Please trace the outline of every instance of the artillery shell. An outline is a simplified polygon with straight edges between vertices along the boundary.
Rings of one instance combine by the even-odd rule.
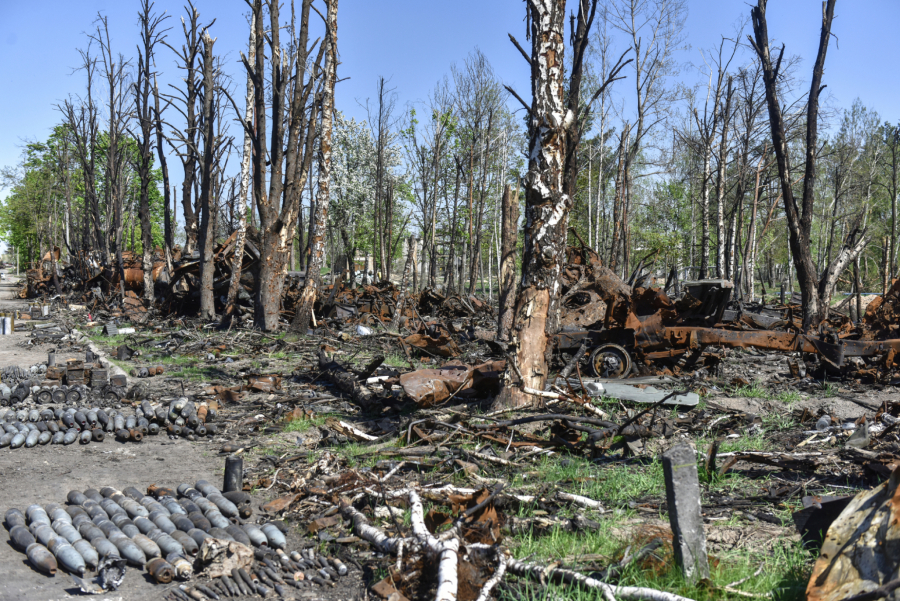
[[[249,589],[246,583],[240,575],[238,568],[233,568],[231,571],[231,577],[232,583],[238,591],[240,595],[252,595],[252,589],[247,590]]]
[[[124,416],[120,414],[116,414],[113,418],[114,426],[117,431],[119,430],[126,429],[126,421]]]
[[[102,501],[104,497],[100,495],[100,493],[94,489],[90,488],[83,491],[83,494],[89,499],[93,501],[98,504]]]
[[[277,573],[276,568],[269,566],[266,567],[260,566],[260,570],[264,572],[268,576],[271,581],[281,583],[285,583],[281,576]]]
[[[213,423],[206,423],[205,426],[207,433],[208,436],[213,436],[217,434],[218,430],[218,425]]]
[[[241,595],[241,591],[227,575],[223,574],[220,578],[221,583],[223,584],[228,591],[230,596],[236,597]]]
[[[153,422],[149,424],[148,429],[148,433],[151,435],[156,435],[160,432],[160,427],[158,423]]]
[[[79,441],[82,444],[87,444],[91,442],[92,436],[91,430],[87,429],[80,432]]]
[[[251,541],[249,537],[244,530],[232,524],[228,526],[225,530],[237,541],[249,547],[253,547]]]
[[[37,443],[40,435],[39,431],[35,429],[35,430],[30,431],[26,438],[25,443],[25,448],[30,448],[34,447]]]
[[[66,522],[54,522],[53,527],[54,531],[60,536],[67,540],[70,544],[82,539],[82,537],[72,525]]]
[[[130,499],[126,498],[124,501],[123,507],[130,516],[135,517],[149,517],[150,512],[142,505]]]
[[[200,422],[204,423],[207,421],[208,411],[208,404],[202,403],[197,409],[197,416]]]
[[[38,570],[52,576],[56,573],[58,566],[55,558],[46,547],[38,543],[33,543],[26,548],[26,554],[31,564]]]
[[[131,429],[130,431],[129,429],[130,438],[136,442],[140,442],[143,438],[143,433],[138,429]]]
[[[193,567],[190,561],[188,561],[181,553],[171,553],[166,555],[166,559],[175,569],[176,574],[178,578],[185,579],[190,578],[193,572]]]
[[[181,427],[174,423],[167,426],[167,431],[169,435],[174,436],[180,436],[182,432]]]
[[[0,448],[4,448],[9,446],[15,434],[5,433],[0,438]]]
[[[93,410],[89,410],[86,415],[87,421],[91,428],[95,428],[98,424],[99,421],[97,412]]]
[[[167,584],[171,582],[175,575],[174,567],[161,557],[156,557],[148,562],[146,566],[147,570],[156,581],[160,583]]]
[[[40,504],[32,504],[26,509],[25,514],[28,520],[29,524],[42,523],[49,525],[51,525],[51,521],[45,509]]]
[[[82,557],[89,569],[96,569],[99,564],[99,555],[91,543],[82,539],[71,544]]]
[[[199,548],[195,540],[185,532],[180,530],[177,530],[169,535],[178,542],[184,549],[186,553],[192,556],[197,555]]]
[[[178,514],[170,516],[171,522],[175,525],[177,529],[186,532],[196,527],[196,523],[187,516]],[[208,531],[208,527],[203,529]],[[196,515],[194,514],[188,514],[191,515]]]
[[[39,523],[30,526],[30,531],[38,543],[47,546],[51,540],[61,537],[47,524]]]
[[[111,516],[115,514],[121,514],[127,517],[127,513],[116,503],[112,499],[104,499],[100,502],[100,506]]]
[[[101,409],[96,412],[97,421],[104,427],[109,423],[110,419],[108,414],[104,410]]]
[[[119,549],[114,544],[104,537],[100,536],[91,540],[91,543],[97,551],[99,556],[103,558],[108,557],[120,557]]]
[[[49,542],[48,548],[57,559],[57,563],[67,571],[76,574],[79,576],[83,576],[87,568],[84,559],[72,545],[62,538],[56,538]]]
[[[24,551],[30,545],[36,542],[34,537],[24,525],[16,525],[11,528],[9,532],[11,540],[14,546]]]
[[[196,589],[192,587],[185,585],[179,585],[180,590],[189,596],[189,597],[198,601],[205,601],[206,599],[204,595]]]
[[[210,588],[198,583],[194,585],[196,589],[200,591],[204,595],[208,597],[217,601],[220,599],[220,596],[210,589]]]
[[[262,532],[265,534],[268,540],[268,545],[274,548],[283,549],[286,545],[286,538],[279,528],[273,523],[269,522],[261,527]]]
[[[118,429],[115,433],[117,439],[124,442],[130,440],[131,436],[130,431],[123,429]]]
[[[141,430],[142,434],[147,435],[149,431],[149,421],[145,418],[141,417],[137,422],[136,429]]]
[[[37,443],[40,445],[45,445],[51,442],[53,435],[49,430],[40,433]]]
[[[255,590],[255,586],[254,582],[243,568],[238,568],[237,573],[242,580],[245,586],[250,591],[250,595]]]
[[[155,511],[149,513],[148,517],[159,529],[168,534],[178,529],[177,528],[170,518],[164,515],[160,512]]]
[[[253,524],[243,524],[241,527],[249,538],[253,545],[259,547],[268,545],[268,540],[266,536],[259,527]]]
[[[76,523],[76,518],[79,516],[86,518],[89,520],[89,516],[87,512],[83,507],[76,505],[70,505],[65,508],[65,511],[68,513],[72,520],[73,525],[78,526],[78,523]]]
[[[114,544],[119,551],[120,556],[134,565],[143,566],[147,560],[146,556],[140,548],[133,541],[123,534],[120,534],[109,537],[110,542]]]
[[[41,421],[37,421],[34,425],[37,430],[42,433],[48,431],[48,428],[45,422]]]
[[[210,536],[219,539],[237,542],[228,532],[221,528],[217,527],[212,527],[209,532]]]
[[[251,504],[251,498],[249,494],[245,492],[241,491],[230,491],[232,492],[222,493],[222,496],[230,501],[240,508],[243,505],[247,505]]]
[[[226,498],[220,493],[215,493],[208,496],[209,501],[215,504],[221,513],[227,517],[231,518],[235,518],[239,516],[239,512],[237,506]]]
[[[78,529],[83,538],[90,541],[99,536],[105,538],[103,531],[98,528],[92,523],[84,523],[79,526]]]
[[[101,428],[95,428],[90,431],[92,439],[97,442],[101,442],[105,439],[105,434]]]
[[[156,543],[164,554],[168,555],[173,553],[181,555],[184,555],[184,548],[176,539],[162,531],[151,531],[147,536]]]
[[[63,445],[69,445],[74,443],[78,439],[79,431],[73,428],[69,428],[65,434],[63,440]]]
[[[92,520],[96,521],[99,520],[108,520],[109,516],[105,510],[97,504],[90,500],[88,500],[84,505],[85,509]]]
[[[340,576],[344,576],[348,573],[348,569],[346,565],[338,558],[333,557],[328,559],[329,561]]]
[[[204,512],[205,516],[213,526],[225,529],[229,525],[231,525],[231,522],[221,514],[215,506],[213,509]]]
[[[87,429],[89,427],[89,423],[87,417],[84,412],[80,411],[76,411],[74,417],[75,422],[83,429]]]
[[[20,432],[11,438],[10,444],[10,448],[15,449],[22,447],[26,441],[26,436]]]
[[[162,557],[162,552],[159,546],[152,540],[143,534],[138,533],[131,537],[134,542],[138,545],[147,557],[151,558]]]
[[[59,425],[56,421],[47,421],[46,424],[48,429],[51,433],[55,434],[61,431]]]
[[[125,429],[131,430],[136,428],[137,424],[137,420],[135,416],[131,415],[125,418]]]
[[[146,400],[141,402],[140,408],[142,413],[148,420],[155,419],[155,413],[152,407],[150,402]]]
[[[185,498],[178,499],[179,505],[184,508],[186,515],[193,512],[202,512],[199,506],[189,499]]]
[[[86,513],[78,513],[70,512],[71,515],[74,515],[73,520],[73,526],[80,531],[80,526],[83,524],[87,524],[94,525],[90,518]],[[79,508],[69,508],[72,509],[81,509]]]
[[[15,508],[10,508],[5,514],[4,519],[7,530],[11,530],[15,526],[26,526],[26,520],[21,511]]]
[[[206,532],[197,528],[193,528],[187,531],[187,533],[196,543],[198,547],[202,546],[204,540],[211,537]]]
[[[171,515],[181,514],[186,516],[188,512],[172,497],[161,497],[160,503],[169,511]]]
[[[50,440],[50,444],[56,445],[63,444],[65,439],[65,433],[60,431],[55,432]]]
[[[212,526],[209,520],[201,514],[197,512],[188,513],[187,520],[193,524],[193,527],[198,528],[204,531],[208,531]],[[181,528],[181,529],[189,532],[190,528]]]
[[[146,534],[156,527],[154,523],[149,519],[144,517],[138,516],[133,521],[135,525],[139,530],[142,534]]]

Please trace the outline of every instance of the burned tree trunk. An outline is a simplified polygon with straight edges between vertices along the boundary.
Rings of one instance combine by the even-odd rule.
[[[229,288],[221,323],[223,327],[229,325],[236,309],[236,302],[240,284],[246,236],[247,212],[247,198],[250,180],[250,164],[252,149],[252,140],[250,135],[253,125],[253,97],[254,87],[252,78],[249,74],[247,78],[244,121],[244,140],[241,170],[240,191],[237,210],[238,214],[238,226]],[[255,22],[251,21],[249,49],[249,61],[252,65],[255,60],[255,37],[256,31]]]
[[[502,199],[501,252],[501,260],[499,277],[500,283],[498,329],[498,339],[502,341],[509,340],[515,308],[516,289],[515,284],[515,266],[518,220],[519,215],[518,198],[518,193],[513,194],[512,187],[506,184]]]
[[[762,66],[771,131],[789,232],[789,245],[796,270],[802,298],[804,331],[816,327],[827,316],[827,303],[823,302],[829,287],[862,250],[867,239],[867,233],[864,229],[858,240],[847,246],[827,268],[819,281],[811,252],[810,236],[814,209],[814,192],[817,172],[816,157],[819,96],[823,88],[821,83],[830,36],[836,0],[828,0],[824,6],[819,46],[814,66],[807,105],[806,128],[806,154],[803,195],[799,206],[794,196],[784,121],[778,96],[777,83],[784,47],[774,64],[770,54],[766,15],[766,0],[758,0],[751,13],[755,38],[749,38]]]
[[[213,171],[217,146],[214,126],[215,114],[214,98],[216,85],[213,70],[213,56],[212,52],[214,41],[206,30],[202,35],[203,48],[202,66],[203,80],[203,134],[204,148],[201,166],[200,217],[199,244],[201,257],[200,264],[201,271],[200,284],[200,318],[206,320],[215,320],[215,310],[213,286],[214,273],[213,246],[215,236],[214,219],[215,204],[213,200]]]
[[[334,103],[337,63],[337,20],[338,0],[327,0],[326,37],[325,78],[321,105],[322,114],[321,118],[322,128],[320,139],[320,161],[318,175],[318,190],[313,237],[310,241],[311,260],[307,271],[303,289],[300,296],[291,329],[303,333],[308,329],[324,260],[325,238],[329,205],[330,183],[332,164],[332,138]]]
[[[408,238],[407,249],[407,255],[400,289],[400,293],[390,327],[391,331],[397,332],[400,324],[402,310],[408,296],[408,288],[411,271],[413,267],[415,252],[415,237],[411,234]]]

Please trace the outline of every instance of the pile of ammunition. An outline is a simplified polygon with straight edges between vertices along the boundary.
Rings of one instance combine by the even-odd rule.
[[[128,416],[117,410],[94,407],[48,407],[41,409],[17,409],[0,410],[0,448],[9,447],[13,449],[49,444],[73,444],[76,440],[84,444],[103,441],[106,434],[114,434],[117,440],[140,442],[145,435],[154,435],[164,432],[172,436],[182,436],[190,440],[215,435],[218,431],[217,424],[211,422],[217,418],[217,412],[205,403],[197,404],[184,397],[171,401],[168,405],[160,404],[155,405],[146,400],[135,406],[134,413]]]
[[[174,490],[151,485],[146,496],[132,486],[120,491],[111,487],[68,492],[66,508],[56,503],[30,505],[24,512],[10,508],[5,515],[5,522],[13,547],[25,553],[29,561],[37,570],[52,576],[60,568],[76,577],[84,590],[115,588],[122,579],[111,579],[101,572],[105,565],[130,565],[144,568],[158,583],[169,584],[174,579],[189,580],[203,567],[196,557],[207,538],[236,542],[253,549],[254,561],[246,568],[238,568],[204,584],[181,585],[166,592],[174,599],[187,600],[258,594],[264,597],[273,591],[285,597],[285,585],[304,588],[313,584],[331,586],[349,570],[340,560],[317,557],[311,549],[286,553],[286,527],[281,522],[270,522],[260,525],[245,522],[252,514],[249,494],[240,491],[224,493],[206,481],[198,480],[193,487],[183,483]],[[97,571],[100,583],[94,584],[82,579]]]

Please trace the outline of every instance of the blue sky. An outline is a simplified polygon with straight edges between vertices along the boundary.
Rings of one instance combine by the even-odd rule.
[[[523,0],[341,0],[339,14],[339,49],[342,62],[338,77],[350,79],[337,85],[337,108],[360,119],[366,115],[360,104],[373,95],[378,75],[390,78],[400,105],[424,99],[454,61],[461,62],[472,49],[479,46],[491,62],[498,76],[528,98],[528,68],[506,37],[510,31],[524,44]],[[132,58],[136,54],[138,1],[134,0],[0,0],[0,119],[0,166],[16,163],[24,140],[45,138],[60,116],[53,106],[69,94],[82,91],[83,76],[71,73],[97,12],[108,14],[115,49]],[[887,120],[900,121],[900,83],[894,66],[900,53],[900,37],[895,29],[900,21],[900,3],[896,0],[838,0],[833,31],[840,42],[829,49],[824,80],[836,105],[848,107],[856,96]],[[787,44],[787,52],[805,58],[799,74],[807,79],[818,42],[821,0],[771,0],[768,7],[770,36]],[[714,46],[723,34],[730,35],[737,20],[750,12],[746,0],[689,0],[686,33],[691,48],[680,53],[681,61],[700,63],[699,49]],[[213,28],[217,52],[225,56],[232,75],[241,76],[237,52],[247,44],[246,4],[238,0],[195,0],[203,22],[216,18]],[[174,15],[168,22],[180,29],[170,32],[170,42],[180,37],[181,1],[157,0],[156,8]],[[169,80],[177,75],[170,50],[162,48],[157,64]],[[630,77],[613,91],[617,94],[634,94]],[[682,73],[686,83],[696,82],[696,72],[688,68]]]

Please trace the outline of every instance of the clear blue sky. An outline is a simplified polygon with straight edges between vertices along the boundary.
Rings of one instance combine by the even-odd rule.
[[[528,68],[506,37],[510,31],[524,44],[523,0],[341,0],[339,18],[340,77],[351,79],[338,84],[337,107],[357,119],[366,116],[358,103],[373,95],[377,76],[389,77],[398,94],[399,105],[424,99],[454,61],[461,61],[476,45],[488,56],[498,76],[528,98]],[[86,45],[84,32],[89,31],[98,11],[109,16],[115,49],[132,58],[136,54],[138,1],[134,0],[0,0],[0,158],[0,166],[17,162],[23,139],[45,138],[60,116],[53,106],[71,93],[81,93],[84,77],[71,71],[78,61],[77,48]],[[896,0],[838,0],[833,30],[840,42],[830,47],[824,80],[837,105],[848,107],[856,96],[887,120],[900,121],[900,84],[894,67],[900,52],[900,3]],[[821,14],[821,0],[771,0],[768,7],[770,36],[787,44],[787,52],[805,58],[799,74],[808,79],[817,44]],[[731,35],[734,23],[750,11],[746,0],[688,0],[687,41],[693,48],[682,53],[682,60],[699,62],[699,49],[715,45],[722,34]],[[217,19],[212,31],[217,38],[216,51],[226,56],[231,74],[241,75],[237,52],[247,44],[246,4],[238,0],[196,0],[203,21]],[[174,0],[157,0],[155,8],[172,13],[170,40],[178,39],[183,4]],[[157,63],[168,79],[177,75],[170,50],[162,48]],[[634,94],[631,80],[617,84],[616,94]],[[696,72],[685,70],[685,81],[694,82]]]

